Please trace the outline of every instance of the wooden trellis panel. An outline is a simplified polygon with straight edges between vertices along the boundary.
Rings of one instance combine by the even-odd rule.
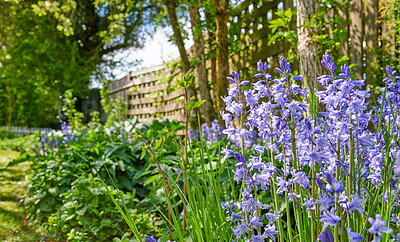
[[[128,117],[136,117],[141,121],[146,122],[150,122],[155,119],[166,119],[183,121],[184,108],[183,99],[184,93],[182,89],[178,89],[170,91],[167,87],[176,86],[175,79],[179,77],[180,73],[179,71],[175,71],[171,72],[165,65],[159,65],[133,72],[121,79],[115,82],[111,82],[109,85],[110,91],[110,98],[118,98],[120,97],[127,101],[128,105],[127,112]],[[170,80],[171,82],[159,83],[159,79]],[[156,97],[151,96],[156,95]]]

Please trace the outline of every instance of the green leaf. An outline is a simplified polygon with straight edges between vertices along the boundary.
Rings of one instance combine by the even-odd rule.
[[[98,206],[99,198],[98,196],[94,196],[94,197],[91,202],[91,206],[93,207],[97,207]]]
[[[194,108],[198,108],[205,102],[207,101],[205,100],[200,100],[202,101],[194,102],[193,107]]]
[[[117,184],[118,184],[120,188],[125,188],[130,191],[132,191],[134,188],[131,180],[124,176],[120,176],[118,177],[117,178]]]

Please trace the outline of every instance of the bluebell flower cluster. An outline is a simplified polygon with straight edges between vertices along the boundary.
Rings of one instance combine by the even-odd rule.
[[[219,125],[218,120],[214,120],[209,127],[208,123],[201,124],[201,136],[199,130],[191,130],[189,133],[189,139],[193,139],[199,141],[201,137],[206,144],[208,146],[226,138],[228,138],[228,146],[230,147],[241,148],[241,136],[239,130],[232,128],[228,130],[223,127],[224,126]],[[249,147],[256,142],[257,137],[254,131],[247,134],[248,138],[245,143],[245,147]]]
[[[148,236],[145,238],[145,242],[159,242],[162,240],[160,239],[156,240],[153,236]],[[166,242],[175,242],[173,241],[167,240]]]
[[[70,139],[71,141],[74,137],[73,134],[72,127],[65,122],[62,122],[61,125],[61,130],[63,134],[63,138],[62,142],[63,144],[67,144]]]
[[[309,112],[313,107],[308,89],[300,87],[304,76],[293,75],[289,64],[284,57],[280,57],[278,72],[280,78],[273,79],[267,72],[267,64],[260,61],[257,65],[259,73],[254,76],[258,80],[250,85],[250,81],[241,81],[237,72],[232,72],[232,76],[227,79],[233,85],[228,90],[228,96],[223,97],[227,108],[221,113],[226,128],[221,132],[232,140],[239,140],[240,145],[237,149],[227,146],[222,152],[225,158],[232,157],[236,160],[234,178],[241,186],[240,201],[222,202],[224,208],[230,215],[234,224],[232,228],[237,240],[254,241],[262,241],[266,239],[287,238],[279,233],[302,236],[304,225],[299,222],[299,217],[310,219],[301,223],[316,223],[315,227],[318,233],[314,238],[323,241],[333,241],[335,236],[346,235],[349,241],[362,241],[369,237],[377,241],[400,229],[400,153],[399,149],[400,109],[400,78],[390,66],[386,69],[388,77],[383,80],[386,85],[376,107],[369,109],[370,88],[364,88],[364,80],[356,80],[351,77],[350,68],[345,64],[338,70],[331,56],[325,53],[321,62],[328,74],[318,77],[317,81],[321,83],[325,90],[315,90],[316,100],[327,108],[314,116]],[[286,220],[291,209],[295,210],[294,222],[297,226],[291,229],[283,227],[280,221],[284,217],[278,201],[279,196],[286,201]],[[258,198],[260,193],[270,192],[275,207],[269,207]],[[354,226],[354,221],[370,221],[370,227],[364,222],[360,225]],[[377,127],[377,132],[371,132],[369,128],[372,124]],[[395,242],[397,235],[392,234]],[[288,203],[294,204],[290,209]],[[398,227],[393,229],[390,225]],[[272,217],[267,214],[277,215]],[[379,206],[375,205],[379,200]]]
[[[220,140],[224,138],[224,136],[222,132],[223,128],[223,127],[219,125],[218,120],[214,120],[211,124],[210,126],[206,123],[202,124],[201,127],[201,136],[203,140],[204,141],[208,141],[212,143],[218,142]],[[191,130],[189,134],[189,138],[191,139],[200,140],[200,131],[198,130]]]

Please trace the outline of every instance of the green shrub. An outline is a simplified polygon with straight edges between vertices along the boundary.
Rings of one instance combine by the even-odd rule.
[[[0,149],[10,150],[21,151],[30,152],[34,152],[36,148],[40,146],[38,141],[39,133],[37,132],[35,133],[30,135],[22,136],[24,137],[10,138],[0,139]]]
[[[80,177],[71,184],[71,189],[61,195],[64,204],[53,214],[48,218],[48,222],[43,226],[42,230],[47,231],[49,235],[56,238],[59,237],[72,241],[111,241],[114,237],[127,232],[129,228],[122,219],[115,206],[109,206],[112,202],[105,187],[98,177],[94,177],[90,174],[85,177]],[[158,231],[154,217],[145,213],[144,214],[138,213],[138,210],[133,208],[133,201],[137,200],[134,193],[124,192],[113,190],[112,192],[114,196],[123,197],[123,199],[116,199],[120,204],[124,203],[130,211],[132,216],[136,217],[137,225],[142,231]]]
[[[10,139],[18,137],[18,135],[14,133],[9,130],[4,129],[0,129],[0,140],[6,139]]]
[[[147,153],[143,151],[144,142],[131,142],[132,133],[139,133],[146,137],[150,138],[151,142],[156,142],[157,133],[163,129],[176,130],[182,128],[178,123],[168,122],[155,122],[149,126],[134,122],[124,122],[116,123],[110,128],[99,126],[81,133],[67,134],[57,139],[53,146],[45,145],[38,155],[32,158],[33,162],[31,174],[28,175],[28,196],[26,200],[31,216],[42,224],[42,231],[52,238],[76,241],[97,241],[101,238],[121,237],[128,229],[118,212],[107,195],[105,188],[101,183],[99,177],[108,185],[112,185],[111,178],[120,192],[117,197],[124,196],[131,215],[135,217],[143,234],[150,230],[157,234],[158,226],[162,221],[156,216],[158,212],[155,205],[165,212],[165,200],[160,193],[161,182],[160,175]],[[157,155],[162,162],[163,169],[171,171],[170,165],[175,165],[177,149],[173,147],[172,142],[167,142],[158,146]]]

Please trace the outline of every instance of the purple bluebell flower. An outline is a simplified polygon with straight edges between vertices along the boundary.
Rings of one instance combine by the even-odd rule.
[[[242,215],[233,213],[231,215],[232,218],[242,220],[243,219]]]
[[[333,227],[336,225],[337,225],[341,218],[340,217],[335,215],[335,210],[333,207],[330,211],[326,210],[324,211],[322,216],[321,217],[320,222],[323,222],[324,224],[323,230],[327,229],[327,227]]]
[[[310,188],[309,181],[307,177],[305,172],[298,172],[293,174],[294,177],[293,182],[296,183],[297,183],[303,187],[303,188],[308,189]]]
[[[334,242],[334,240],[333,236],[329,230],[330,229],[324,229],[321,234],[318,235],[318,241],[325,242]]]
[[[337,193],[341,193],[343,189],[343,183],[340,181],[334,180],[332,183],[333,188],[336,194]]]
[[[351,194],[350,196],[351,200],[348,205],[348,208],[350,212],[351,215],[352,211],[358,211],[362,216],[364,208],[361,205],[365,203],[366,202],[357,195],[359,194]]]
[[[152,236],[148,236],[145,238],[145,242],[158,242],[161,240],[157,240]]]
[[[316,208],[316,204],[313,200],[315,199],[312,198],[308,199],[304,198],[304,202],[303,206],[306,206],[307,207],[306,211],[309,212],[312,210],[315,210]]]
[[[395,242],[400,242],[400,233],[396,234],[398,235],[392,235],[392,240]]]
[[[371,224],[371,226],[368,230],[369,233],[371,234],[375,234],[375,236],[376,236],[374,241],[379,241],[383,236],[382,232],[383,233],[391,233],[394,231],[390,228],[386,227],[387,223],[386,221],[382,220],[382,218],[380,214],[376,214],[375,219],[371,218],[372,217],[368,218],[368,220]]]
[[[260,218],[256,215],[252,216],[250,216],[250,218],[249,225],[254,227],[254,229],[257,229],[257,226],[262,226],[264,225],[260,222]]]
[[[243,234],[244,233],[249,233],[250,229],[246,224],[245,220],[244,222],[243,220],[237,227],[233,228],[232,229],[237,238],[240,238]]]
[[[349,239],[350,242],[361,242],[361,241],[366,239],[359,234],[355,232],[353,232],[352,233],[351,228],[348,227],[346,230],[347,230],[347,232]]]
[[[252,242],[262,242],[267,240],[268,238],[272,240],[273,241],[275,241],[275,239],[274,235],[278,234],[279,232],[275,230],[275,225],[273,224],[274,225],[269,225],[265,227],[264,232],[263,234],[258,234],[256,235],[254,234],[251,239]]]
[[[286,192],[290,191],[288,189],[288,185],[289,187],[290,183],[286,181],[282,178],[281,177],[277,177],[277,181],[276,184],[278,187],[277,194],[281,194],[285,192]]]
[[[320,209],[323,211],[327,210],[328,209],[333,205],[334,205],[334,201],[327,196],[326,194],[323,194],[318,197],[320,198],[316,200],[316,203],[320,205]]]
[[[325,53],[323,56],[323,58],[321,62],[323,66],[331,72],[333,73],[335,70],[335,63],[333,61],[332,57],[327,54],[329,53]]]

